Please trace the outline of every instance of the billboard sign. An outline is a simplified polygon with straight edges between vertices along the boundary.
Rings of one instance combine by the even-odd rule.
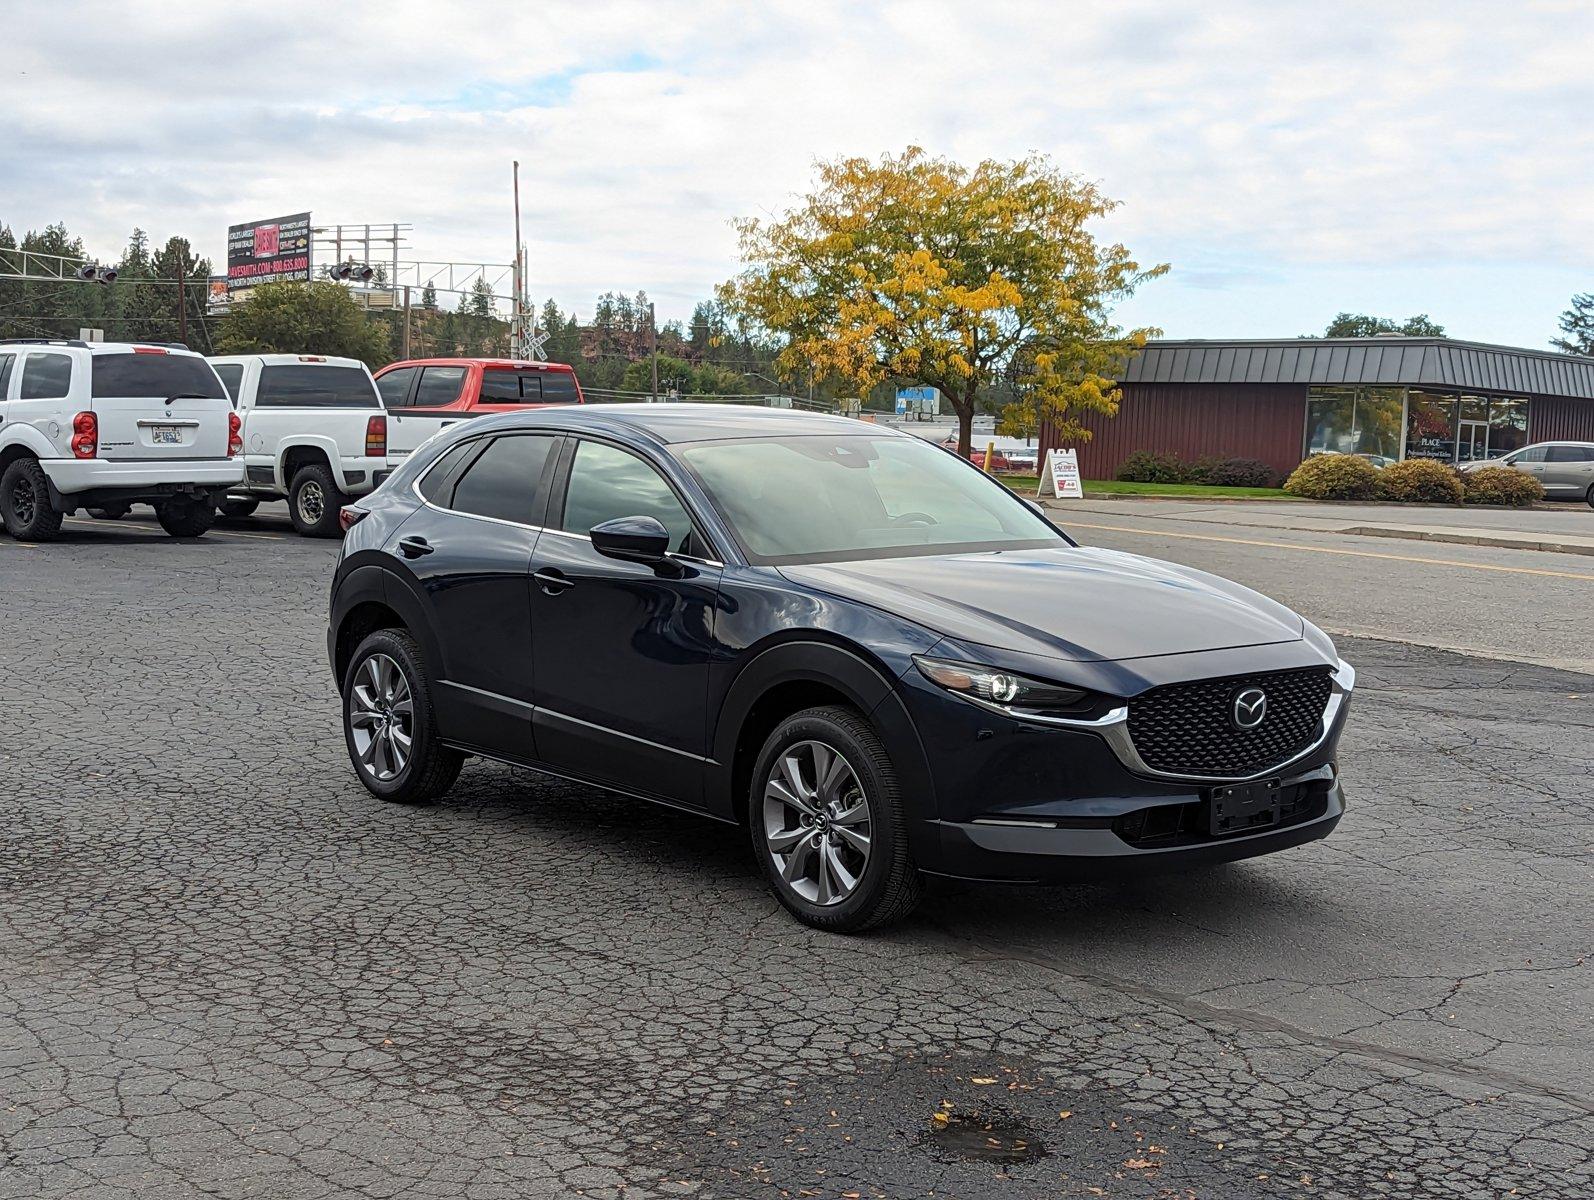
[[[895,409],[896,415],[939,415],[939,392],[936,387],[911,387],[899,388],[896,394]]]
[[[307,282],[312,278],[310,213],[306,213],[230,226],[228,237],[227,282],[229,291],[234,293],[260,284],[285,281]]]

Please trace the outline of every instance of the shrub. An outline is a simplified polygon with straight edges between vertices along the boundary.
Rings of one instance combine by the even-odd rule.
[[[1380,493],[1384,498],[1399,502],[1417,502],[1461,504],[1463,496],[1463,485],[1459,474],[1451,465],[1430,459],[1415,458],[1391,464],[1380,472],[1378,479]]]
[[[1230,458],[1212,463],[1203,482],[1216,486],[1245,487],[1270,487],[1274,480],[1274,471],[1269,465],[1258,460],[1246,458]]]
[[[1185,480],[1185,467],[1175,454],[1161,454],[1145,451],[1136,451],[1128,456],[1118,468],[1114,478],[1120,481],[1158,483],[1179,483]]]
[[[1544,498],[1544,490],[1539,480],[1525,473],[1506,466],[1488,466],[1461,474],[1466,504],[1503,505],[1524,507]]]
[[[1379,488],[1379,470],[1369,462],[1355,455],[1335,454],[1319,454],[1306,459],[1290,475],[1284,485],[1284,490],[1291,495],[1320,500],[1359,500],[1376,498]]]

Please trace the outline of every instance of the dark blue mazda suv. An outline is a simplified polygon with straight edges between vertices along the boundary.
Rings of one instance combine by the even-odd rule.
[[[347,747],[361,783],[382,799],[419,804],[444,794],[473,754],[530,767],[748,827],[754,852],[781,902],[805,923],[845,932],[880,925],[910,911],[926,875],[1009,881],[1065,881],[1125,870],[1166,869],[1260,855],[1328,835],[1344,811],[1335,755],[1355,674],[1317,627],[1253,591],[1193,569],[1077,544],[1033,507],[962,459],[918,438],[847,419],[786,411],[682,404],[552,408],[480,418],[447,429],[423,445],[376,492],[342,512],[347,535],[332,590],[328,649],[342,696]]]

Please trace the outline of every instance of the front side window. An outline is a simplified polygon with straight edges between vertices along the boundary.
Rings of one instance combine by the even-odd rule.
[[[463,366],[429,366],[422,369],[420,380],[414,402],[415,407],[438,407],[448,405],[459,398],[466,370]]]
[[[1511,463],[1543,463],[1546,459],[1546,447],[1539,446],[1526,449],[1512,458]]]
[[[174,399],[178,397],[225,398],[226,393],[210,364],[200,357],[189,354],[145,353],[94,354],[91,359],[91,397],[96,398]]]
[[[334,407],[377,408],[380,404],[377,392],[367,372],[357,367],[305,364],[292,365],[268,365],[263,367],[256,402],[259,407]]]
[[[675,493],[653,467],[632,453],[599,442],[580,441],[571,466],[560,529],[583,535],[602,523],[622,517],[652,516],[668,530],[672,552],[694,554],[692,521]]]
[[[534,505],[542,475],[555,439],[545,435],[512,435],[495,438],[465,471],[454,486],[452,502],[448,506],[455,511],[530,525],[538,523]]]
[[[66,398],[70,389],[72,364],[71,357],[63,354],[35,353],[24,358],[19,398],[26,400]]]
[[[991,550],[1062,547],[1069,543],[1007,488],[929,443],[911,436],[822,435],[698,442],[678,448],[679,457],[699,476],[753,563],[774,564]]]
[[[377,390],[385,407],[391,408],[408,405],[410,387],[419,369],[414,367],[403,367],[386,372],[376,379]]]

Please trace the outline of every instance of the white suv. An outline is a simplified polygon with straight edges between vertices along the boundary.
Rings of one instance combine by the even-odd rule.
[[[31,541],[48,540],[59,531],[63,517],[83,508],[111,517],[121,516],[133,502],[151,503],[163,528],[174,537],[203,535],[215,518],[215,502],[243,479],[239,422],[220,380],[201,356],[181,346],[12,339],[0,341],[0,519],[11,536]]]

